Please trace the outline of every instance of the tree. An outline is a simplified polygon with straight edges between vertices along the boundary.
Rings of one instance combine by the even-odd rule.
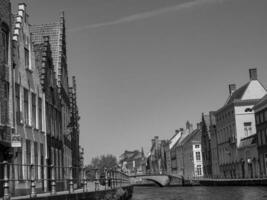
[[[86,167],[86,173],[89,178],[94,178],[96,168],[97,170],[98,168],[99,173],[102,174],[104,173],[104,169],[106,168],[108,169],[113,168],[117,166],[117,158],[114,156],[110,154],[106,155],[103,155],[95,157],[92,158],[91,163],[87,166]]]

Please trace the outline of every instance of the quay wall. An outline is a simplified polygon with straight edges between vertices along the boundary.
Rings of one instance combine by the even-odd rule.
[[[33,198],[25,197],[17,197],[14,199],[19,200],[27,200],[31,199],[40,200],[89,200],[87,199],[94,200],[129,200],[132,196],[133,190],[133,186],[125,186],[127,187],[118,188],[104,191],[104,190],[99,191],[87,192],[74,193],[58,194],[46,196],[38,196]]]
[[[267,186],[267,179],[257,179],[245,180],[239,179],[241,180],[201,180],[199,181],[199,185],[208,186]]]

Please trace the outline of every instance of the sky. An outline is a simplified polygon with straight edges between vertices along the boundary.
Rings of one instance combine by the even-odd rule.
[[[267,89],[267,0],[74,0],[11,0],[13,11],[17,11],[17,3],[24,2],[28,5],[29,20],[31,24],[37,24],[50,23],[58,20],[61,11],[65,11],[67,31],[67,54],[69,73],[77,77],[78,103],[81,118],[80,123],[80,144],[85,150],[85,163],[90,163],[92,157],[104,154],[111,154],[118,156],[126,150],[132,150],[144,148],[145,152],[149,151],[152,137],[157,136],[161,139],[168,139],[173,135],[175,130],[184,127],[187,119],[195,125],[201,120],[201,113],[219,109],[225,102],[228,96],[228,85],[235,82],[238,87],[248,82],[249,78],[248,68],[254,67],[258,68],[258,78]]]

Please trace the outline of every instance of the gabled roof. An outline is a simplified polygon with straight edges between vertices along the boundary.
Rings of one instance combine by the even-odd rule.
[[[176,132],[174,136],[169,140],[169,149],[172,149],[181,137],[182,136],[182,132],[180,131],[178,132]]]
[[[252,108],[255,110],[262,108],[266,108],[267,106],[267,94]]]
[[[58,65],[60,61],[60,53],[62,44],[62,40],[60,39],[61,35],[61,24],[59,23],[53,23],[51,24],[35,25],[31,25],[30,27],[30,31],[32,35],[32,40],[34,43],[35,44],[40,44],[44,42],[43,39],[44,36],[49,36],[50,46],[52,54],[53,62],[53,66],[54,64],[56,74],[58,75],[60,74]]]
[[[191,132],[192,133],[186,132],[183,134],[182,135],[179,140],[178,142],[178,146],[182,146],[189,141],[197,134],[201,132],[201,131],[200,129],[196,129]]]
[[[235,90],[231,96],[229,96],[228,101],[227,99],[226,104],[230,104],[233,103],[234,100],[241,100],[242,97],[247,89],[250,82],[247,83],[236,90]]]

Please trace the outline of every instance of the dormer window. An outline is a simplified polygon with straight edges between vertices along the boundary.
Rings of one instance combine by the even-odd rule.
[[[245,112],[252,112],[252,109],[251,108],[247,108],[246,107]]]

